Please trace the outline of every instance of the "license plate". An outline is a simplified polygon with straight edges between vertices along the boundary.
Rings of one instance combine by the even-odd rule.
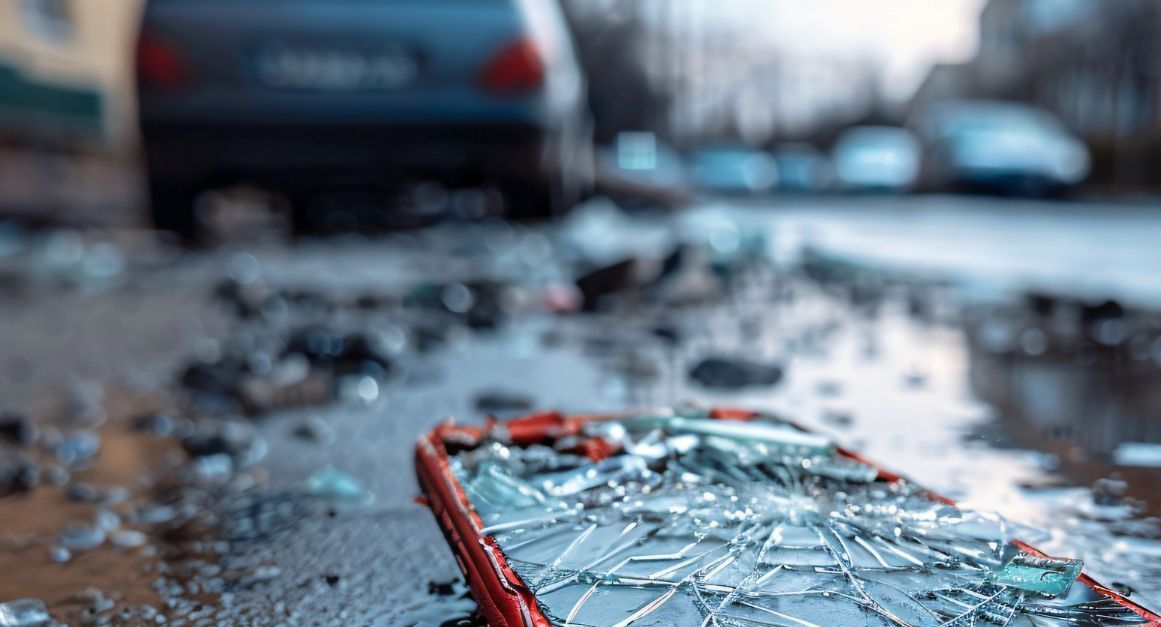
[[[288,89],[303,89],[333,91],[375,90],[396,89],[410,85],[419,73],[419,65],[415,55],[404,49],[393,49],[368,52],[353,49],[304,46],[281,43],[264,45],[257,53],[256,68],[259,82],[268,87]]]

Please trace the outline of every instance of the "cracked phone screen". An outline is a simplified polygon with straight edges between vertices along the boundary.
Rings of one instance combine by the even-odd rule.
[[[1142,617],[1077,581],[1080,561],[1029,555],[1012,542],[1012,528],[1001,517],[952,507],[906,481],[882,481],[874,468],[838,453],[830,441],[767,418],[748,423],[713,420],[686,412],[590,423],[584,435],[531,446],[513,446],[498,428],[476,448],[451,456],[452,470],[514,571],[535,595],[540,611],[555,625],[597,626],[776,625],[803,627],[838,625],[1121,625],[1145,623]],[[614,454],[597,461],[571,453],[584,438],[598,438],[613,446]]]

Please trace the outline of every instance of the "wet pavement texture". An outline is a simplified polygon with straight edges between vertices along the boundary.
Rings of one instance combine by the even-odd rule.
[[[1161,266],[1161,211],[1150,208],[920,197],[848,199],[701,206],[684,213],[628,216],[599,199],[579,208],[561,224],[526,227],[491,221],[369,237],[343,236],[295,243],[229,241],[210,251],[178,252],[141,233],[0,230],[0,414],[0,521],[0,601],[41,598],[58,621],[95,624],[469,624],[472,606],[446,543],[418,496],[412,458],[415,439],[449,416],[470,424],[546,407],[581,413],[660,405],[738,405],[766,411],[802,424],[970,508],[994,511],[1035,531],[1024,538],[1050,554],[1080,558],[1091,575],[1150,608],[1161,607],[1161,500],[1160,386],[1161,285],[1152,269]]]

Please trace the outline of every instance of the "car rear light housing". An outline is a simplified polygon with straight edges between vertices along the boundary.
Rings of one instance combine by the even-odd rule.
[[[521,39],[502,48],[486,65],[481,76],[482,84],[488,91],[499,94],[518,94],[533,91],[541,87],[544,81],[546,70],[543,54],[539,46],[531,39]]]
[[[190,77],[188,67],[170,41],[154,33],[146,31],[142,33],[137,42],[136,53],[136,67],[139,84],[158,90],[173,91],[189,85]]]

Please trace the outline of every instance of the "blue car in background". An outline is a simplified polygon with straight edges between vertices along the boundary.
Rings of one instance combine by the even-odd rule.
[[[698,149],[691,155],[689,168],[691,179],[700,190],[713,194],[739,196],[749,196],[767,194],[774,190],[779,181],[778,166],[773,156],[764,151],[744,145],[717,145]]]
[[[309,200],[319,189],[338,184],[385,184],[405,180],[432,180],[452,186],[496,186],[503,194],[508,212],[518,217],[551,215],[569,206],[593,181],[591,121],[586,104],[586,86],[559,6],[551,0],[151,0],[146,4],[137,49],[139,116],[154,225],[189,239],[197,236],[199,224],[196,199],[204,189],[245,182],[263,186],[288,198],[295,226],[308,227],[315,218]]]
[[[833,166],[827,157],[814,145],[807,143],[786,143],[775,147],[773,153],[777,167],[780,191],[791,193],[820,193],[826,191],[832,186],[834,177]]]
[[[892,193],[905,193],[913,189],[917,182],[921,166],[921,154],[919,142],[911,132],[902,128],[885,126],[860,126],[847,129],[840,134],[832,150],[832,157],[839,185],[844,190],[858,192],[876,191]]]

